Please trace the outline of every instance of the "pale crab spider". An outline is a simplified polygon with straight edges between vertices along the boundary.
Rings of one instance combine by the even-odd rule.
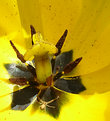
[[[47,105],[53,102],[58,99],[59,99],[59,96],[56,96],[58,97],[47,102],[42,100],[42,99],[39,98],[39,95],[38,97],[38,101],[39,99],[38,103],[40,104],[40,109],[42,110],[46,110],[46,106],[50,108],[55,108],[55,106],[53,106]]]

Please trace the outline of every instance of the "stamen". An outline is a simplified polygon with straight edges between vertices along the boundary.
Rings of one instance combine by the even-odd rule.
[[[55,61],[56,57],[57,56],[61,53],[61,49],[65,41],[66,35],[67,37],[68,30],[65,30],[65,31],[59,40],[56,45],[56,48],[58,48],[58,52],[56,53],[55,54],[52,59],[51,61],[52,65],[52,72],[53,70],[55,65]]]
[[[66,65],[63,71],[56,74],[53,78],[54,81],[58,79],[63,75],[71,72],[79,63],[82,59],[82,57],[79,58],[72,62]]]
[[[61,49],[65,41],[66,35],[67,37],[68,30],[65,30],[64,34],[63,34],[57,43],[56,46],[58,48],[58,52],[54,55],[56,56],[60,54],[61,53]]]
[[[28,85],[28,80],[27,82],[26,78],[10,78],[9,81],[14,84],[20,85],[21,86]]]
[[[10,43],[16,53],[17,57],[21,60],[21,62],[25,63],[26,62],[22,54],[20,53],[11,40],[10,39]]]
[[[53,72],[55,64],[55,58],[52,58],[51,62],[52,68],[52,72]]]
[[[66,65],[66,66],[63,71],[64,71],[64,74],[70,73],[79,63],[82,59],[82,57],[79,58],[72,62]]]
[[[64,73],[60,72],[56,74],[53,78],[54,81],[60,78]]]
[[[30,25],[31,31],[31,33],[32,45],[34,45],[33,38],[33,34],[36,34],[36,31],[34,27],[32,26],[34,25]]]
[[[34,27],[32,26],[34,25],[30,25],[31,31],[31,35],[36,34],[36,31]]]
[[[47,86],[52,86],[53,84],[53,76],[52,75],[50,76],[46,79],[46,82]]]
[[[28,64],[27,66],[28,70],[32,73],[35,78],[36,76],[36,71],[34,67],[32,65]]]

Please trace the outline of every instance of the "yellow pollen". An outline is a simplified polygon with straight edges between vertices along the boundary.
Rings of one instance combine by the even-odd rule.
[[[64,74],[64,71],[62,71],[62,74]]]
[[[56,56],[53,56],[53,59],[56,59]]]

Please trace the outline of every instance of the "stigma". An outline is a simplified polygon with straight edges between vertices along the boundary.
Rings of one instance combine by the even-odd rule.
[[[47,77],[48,77],[52,74],[52,70],[51,59],[58,50],[57,49],[55,46],[55,45],[48,43],[44,41],[42,35],[41,37],[41,33],[38,38],[37,32],[33,37],[33,40],[34,44],[31,49],[27,50],[28,51],[24,54],[24,58],[26,61],[32,59],[30,58],[34,57],[35,66],[37,78],[38,83],[43,83],[45,82]]]

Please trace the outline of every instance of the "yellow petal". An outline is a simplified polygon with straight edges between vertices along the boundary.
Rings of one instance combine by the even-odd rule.
[[[16,0],[9,0],[5,1],[1,0],[0,3],[0,10],[1,8],[0,13],[0,19],[1,17],[0,22],[0,35],[1,37],[6,36],[7,36],[12,33],[15,32],[13,33],[17,32],[16,33],[14,37],[10,37],[9,35],[8,39],[14,39],[14,41],[19,43],[20,44],[24,46],[24,42],[25,44],[24,40],[23,42],[24,38],[22,32],[22,28],[20,19],[18,7],[17,2]]]
[[[109,117],[110,109],[109,111],[110,106],[109,104],[110,96],[110,92],[102,94],[97,94],[90,96],[86,96],[82,97],[78,95],[69,95],[70,99],[70,100],[62,109],[59,118],[57,120],[62,121],[67,121],[65,120],[74,121],[84,121],[82,120],[89,121],[109,121]],[[29,120],[37,121],[35,120],[40,121],[47,120],[52,121],[56,120],[43,112],[39,111],[41,110],[35,110],[37,111],[33,114],[31,113],[32,109],[32,107],[30,106],[24,111],[15,111],[11,110],[0,113],[0,119],[2,120],[15,121],[24,120],[31,121]]]
[[[110,1],[104,0],[97,1],[89,0],[90,1],[81,0],[73,1],[69,0],[67,1],[63,0],[59,1],[52,1],[48,0],[45,2],[42,0],[39,1],[40,4],[42,20],[44,39],[52,42],[55,43],[58,41],[65,29],[68,29],[68,34],[67,38],[63,47],[63,50],[73,49],[74,53],[73,57],[75,58],[79,57],[83,57],[83,59],[78,70],[76,74],[80,74],[80,75],[89,73],[95,71],[108,65],[110,61],[109,50],[110,40],[109,42],[110,36],[109,37],[110,29],[110,25],[109,20],[110,14],[109,16],[110,6]]]
[[[87,90],[82,93],[86,94],[85,93],[87,94],[98,93],[96,92],[101,93],[105,92],[110,91],[110,65],[108,66],[107,66],[99,70],[89,74],[81,76],[83,84],[85,85],[86,89]]]

